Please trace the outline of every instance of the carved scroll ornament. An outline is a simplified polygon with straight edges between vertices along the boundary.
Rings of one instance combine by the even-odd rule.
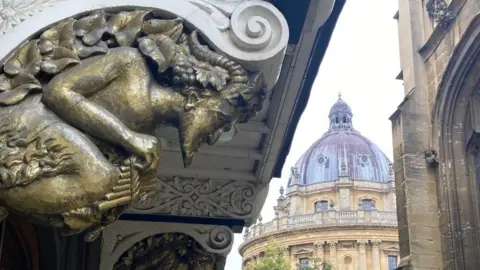
[[[238,122],[245,122],[259,110],[265,97],[263,74],[249,72],[236,62],[213,51],[201,42],[196,30],[186,30],[182,19],[164,19],[151,10],[136,9],[122,12],[103,10],[78,18],[69,18],[54,25],[20,47],[4,64],[0,78],[0,200],[4,209],[10,209],[36,222],[62,228],[65,235],[89,230],[88,238],[93,239],[107,225],[114,221],[133,202],[146,199],[152,194],[155,183],[154,174],[159,165],[159,143],[153,135],[156,123],[169,124],[178,128],[185,167],[191,163],[193,155],[203,143],[214,144],[224,131],[228,130]]]
[[[178,223],[146,222],[131,221],[119,221],[106,228],[102,236],[103,243],[100,266],[100,270],[119,269],[210,269],[194,267],[209,267],[210,264],[196,265],[201,262],[207,263],[204,256],[214,260],[209,262],[222,266],[224,259],[230,252],[233,244],[234,236],[232,230],[224,226]],[[168,235],[170,240],[166,241],[163,237]],[[187,268],[168,268],[174,266]],[[172,244],[175,250],[170,250],[171,246]],[[140,268],[149,266],[153,268]],[[128,267],[126,268],[114,268],[116,267]]]
[[[255,187],[248,182],[189,178],[171,177],[162,177],[157,180],[156,194],[143,201],[140,201],[132,205],[131,211],[135,213],[165,213],[173,215],[220,217],[225,217],[241,219],[246,219],[251,217],[254,211]]]
[[[170,233],[166,234],[162,234],[149,237],[137,243],[124,253],[115,265],[113,270],[136,270],[151,269],[174,270],[180,269],[197,270],[208,270],[223,269],[226,259],[224,256],[207,252],[192,238],[187,235],[179,233]]]

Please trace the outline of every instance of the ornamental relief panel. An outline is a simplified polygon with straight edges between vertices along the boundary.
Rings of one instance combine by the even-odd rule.
[[[147,198],[132,205],[130,212],[137,213],[160,213],[174,215],[212,217],[226,217],[240,219],[246,219],[252,216],[255,211],[255,202],[258,188],[249,182],[237,181],[205,179],[173,177],[158,177],[155,194]]]

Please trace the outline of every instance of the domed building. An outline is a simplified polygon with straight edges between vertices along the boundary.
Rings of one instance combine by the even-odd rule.
[[[239,249],[244,265],[261,257],[271,237],[275,239],[275,243],[284,248],[284,253],[287,259],[295,269],[311,262],[313,257],[330,262],[336,270],[390,270],[395,269],[399,260],[398,232],[394,178],[392,164],[386,156],[375,144],[355,130],[352,122],[353,112],[340,95],[338,101],[334,104],[329,113],[330,125],[329,130],[305,152],[292,168],[286,192],[282,187],[275,208],[275,219],[264,224],[262,219],[245,231],[244,242]]]

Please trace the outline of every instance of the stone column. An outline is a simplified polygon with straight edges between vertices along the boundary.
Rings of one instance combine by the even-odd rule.
[[[360,242],[358,243],[359,259],[359,270],[367,270],[366,252],[366,243],[364,242]]]
[[[333,242],[329,242],[330,252],[330,263],[335,267],[336,267],[338,263],[337,262],[337,247],[338,243],[335,241],[336,242],[331,241]]]
[[[379,248],[380,242],[376,241],[372,242],[372,270],[380,270],[380,257]]]

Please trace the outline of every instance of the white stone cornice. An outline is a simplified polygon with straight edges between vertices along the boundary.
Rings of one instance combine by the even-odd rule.
[[[224,54],[236,60],[246,68],[252,71],[261,71],[266,79],[268,88],[272,88],[278,79],[289,37],[288,25],[282,14],[270,3],[258,0],[242,1],[238,0],[232,1],[172,0],[81,0],[11,0],[2,2],[0,6],[0,41],[2,45],[0,49],[0,56],[5,59],[13,50],[37,32],[56,22],[83,13],[101,9],[115,8],[126,9],[133,7],[151,9],[161,14],[172,15],[182,18],[191,26],[197,28],[209,45]]]

